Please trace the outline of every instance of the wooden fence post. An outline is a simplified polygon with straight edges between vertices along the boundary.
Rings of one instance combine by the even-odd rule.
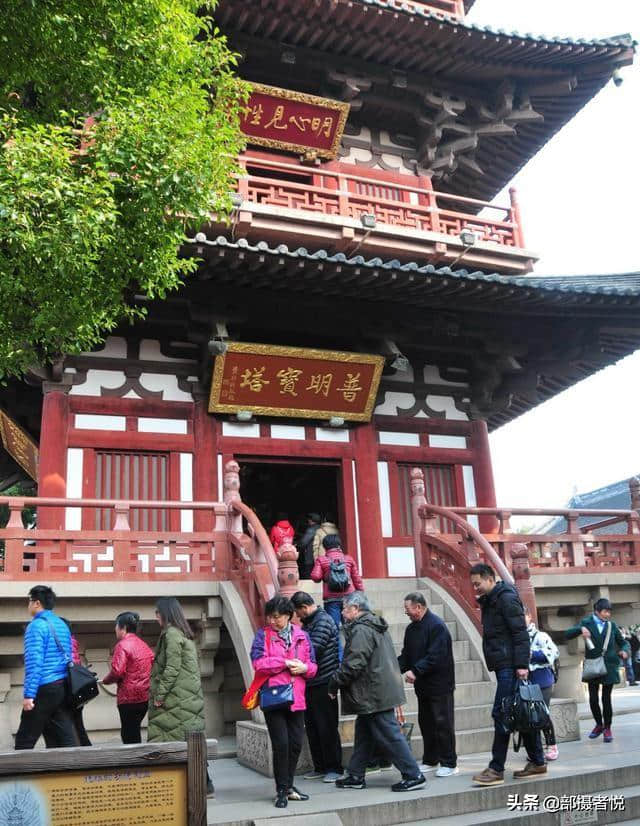
[[[537,610],[534,590],[530,575],[528,551],[527,545],[523,543],[514,543],[511,548],[512,568],[515,584],[520,596],[526,610],[531,616],[533,621],[537,624]]]
[[[204,731],[187,732],[187,790],[188,812],[188,826],[207,826],[207,744]]]
[[[299,590],[299,573],[297,561],[299,555],[294,545],[286,541],[276,552],[278,562],[278,574],[279,594],[290,598],[295,592]]]

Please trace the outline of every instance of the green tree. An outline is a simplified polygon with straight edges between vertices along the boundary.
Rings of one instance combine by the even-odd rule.
[[[248,89],[235,75],[236,58],[210,19],[211,5],[182,0],[5,0],[0,21],[0,376],[18,375],[29,367],[51,361],[63,353],[91,349],[119,322],[144,315],[134,296],[165,297],[198,263],[178,253],[186,234],[208,220],[211,214],[228,215],[237,155],[243,145],[238,120]]]

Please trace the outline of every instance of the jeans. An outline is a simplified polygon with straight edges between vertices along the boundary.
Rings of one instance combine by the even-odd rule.
[[[384,754],[402,774],[403,779],[414,779],[420,776],[419,767],[410,750],[406,740],[396,719],[394,709],[369,714],[357,716],[355,726],[354,748],[347,772],[353,777],[359,779],[364,778],[366,767],[371,761],[377,746],[380,752]]]
[[[41,735],[45,735],[45,741],[48,748],[77,746],[78,742],[73,723],[71,712],[66,703],[66,684],[64,679],[40,686],[34,699],[34,708],[30,711],[22,711],[19,727],[15,739],[15,750],[21,750],[32,749]]]
[[[343,622],[342,615],[342,600],[338,599],[339,600],[330,600],[324,602],[324,609],[333,619],[338,629],[338,651],[339,661],[342,662],[343,650],[342,640],[340,634],[340,628]]]
[[[304,711],[292,711],[288,708],[264,711],[265,719],[272,746],[273,756],[273,768],[276,790],[287,790],[292,787],[296,768],[302,748],[304,735]]]
[[[423,763],[429,765],[439,764],[445,767],[455,768],[457,764],[454,715],[454,704],[453,691],[447,694],[436,696],[423,696],[417,695],[418,705],[418,721],[423,740]]]
[[[492,759],[488,767],[499,773],[503,773],[511,734],[503,725],[501,711],[503,699],[512,695],[517,684],[517,680],[513,668],[496,670],[497,685],[492,714],[494,721],[494,738],[492,748]],[[521,735],[530,762],[536,765],[544,765],[545,761],[540,731]]]
[[[141,724],[148,710],[148,701],[141,703],[128,703],[118,705],[118,710],[121,722],[121,737],[123,744],[141,743]]]
[[[333,772],[342,774],[342,761],[341,742],[338,727],[339,718],[338,711],[338,699],[331,699],[328,695],[328,683],[315,686],[306,684],[306,709],[304,716],[310,751],[315,771],[324,773]]]
[[[599,690],[601,683],[595,680],[588,683],[590,708],[596,724],[610,729],[612,718],[612,709],[611,696],[613,688],[613,684],[602,684],[602,710],[601,712],[599,701]]]

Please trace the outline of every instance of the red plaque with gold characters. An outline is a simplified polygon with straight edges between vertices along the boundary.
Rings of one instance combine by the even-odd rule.
[[[0,434],[4,448],[12,457],[33,479],[37,481],[39,451],[37,445],[29,435],[10,417],[4,411],[0,411]]]
[[[230,343],[224,356],[216,356],[209,405],[209,413],[235,413],[243,409],[259,415],[323,419],[337,417],[352,421],[370,421],[384,363],[384,356],[247,343]]]
[[[253,89],[241,120],[241,128],[250,143],[300,153],[330,160],[336,158],[349,110],[349,104],[289,90],[253,83]]]

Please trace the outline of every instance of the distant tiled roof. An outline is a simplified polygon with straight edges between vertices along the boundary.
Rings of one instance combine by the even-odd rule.
[[[573,495],[565,507],[571,509],[616,510],[629,510],[631,506],[631,499],[628,479],[624,479],[595,490]],[[540,529],[540,533],[560,533],[566,531],[566,522],[564,518],[558,517],[545,525]],[[627,529],[626,523],[619,523],[605,528],[595,533],[625,533]],[[593,517],[580,517],[578,521],[579,526],[585,525],[594,521]]]

